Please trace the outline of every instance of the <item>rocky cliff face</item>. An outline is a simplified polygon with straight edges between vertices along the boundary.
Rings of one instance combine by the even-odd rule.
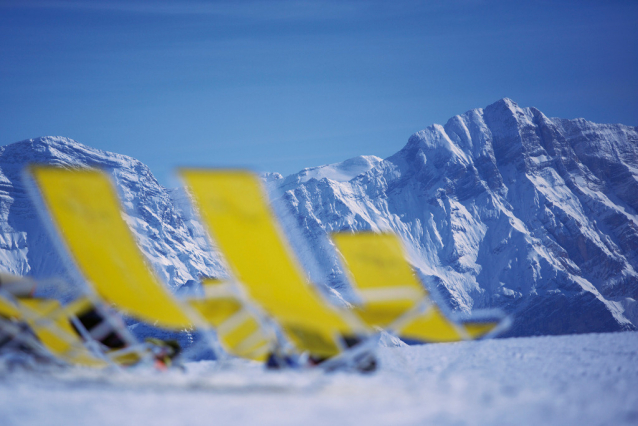
[[[111,175],[119,191],[125,212],[124,217],[136,236],[141,249],[161,278],[173,287],[178,287],[203,275],[217,276],[224,273],[218,258],[209,248],[202,229],[193,224],[192,216],[184,215],[185,207],[173,198],[179,199],[178,192],[165,189],[156,181],[148,167],[133,158],[88,147],[66,138],[58,137],[45,137],[15,143],[0,148],[0,266],[7,272],[41,278],[61,277],[71,281],[75,277],[65,269],[64,260],[55,249],[55,242],[44,227],[26,190],[22,174],[26,164],[49,164],[70,167],[97,167],[105,170]]]
[[[450,119],[445,126],[434,125],[411,136],[403,149],[385,160],[372,156],[362,156],[336,164],[311,168],[285,178],[274,172],[263,177],[295,252],[315,282],[333,288],[325,293],[337,300],[352,298],[340,262],[325,232],[363,230],[390,230],[402,236],[412,261],[427,287],[435,290],[455,310],[498,307],[515,314],[515,323],[511,335],[555,334],[636,329],[638,317],[638,128],[547,117],[535,108],[522,108],[505,98],[483,109],[476,109]],[[210,244],[182,189],[169,190],[159,185],[145,165],[129,157],[90,148],[66,138],[45,137],[0,147],[0,265],[5,271],[45,278],[56,276],[71,279],[24,188],[21,174],[25,164],[34,163],[97,167],[108,170],[119,189],[127,220],[146,256],[163,280],[174,288],[189,287],[200,276],[224,276],[222,261]]]
[[[268,178],[272,194],[284,203],[288,218],[299,226],[308,249],[300,253],[302,258],[318,257],[326,281],[338,288],[346,288],[339,262],[324,235],[326,231],[390,230],[401,234],[426,285],[437,289],[454,309],[466,311],[476,308],[499,307],[516,314],[513,335],[552,334],[634,329],[638,322],[638,142],[638,130],[633,127],[549,118],[534,108],[521,108],[507,98],[486,107],[451,118],[445,126],[434,125],[411,136],[405,148],[350,180],[325,177],[305,180],[295,176],[282,179]]]

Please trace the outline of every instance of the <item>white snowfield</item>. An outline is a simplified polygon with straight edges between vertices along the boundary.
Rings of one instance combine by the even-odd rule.
[[[316,372],[267,372],[257,365],[240,363],[213,373],[214,362],[189,363],[187,372],[158,373],[134,371],[119,374],[78,371],[49,372],[45,375],[22,371],[0,372],[0,425],[224,425],[228,424],[265,425],[424,425],[481,425],[607,425],[638,424],[638,332],[517,338],[447,344],[379,348],[380,371],[368,376],[347,373],[323,374]]]

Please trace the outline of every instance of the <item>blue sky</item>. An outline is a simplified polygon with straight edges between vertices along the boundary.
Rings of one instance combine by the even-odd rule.
[[[172,169],[179,165],[242,167],[289,174],[306,167],[340,161],[363,153],[387,157],[403,147],[409,135],[433,123],[445,123],[450,117],[509,96],[521,106],[535,106],[548,115],[638,125],[638,2],[546,1],[528,2],[464,0],[419,2],[407,1],[250,1],[246,2],[156,1],[28,1],[0,1],[0,145],[43,135],[64,135],[90,146],[130,155],[148,164],[162,183],[173,185]]]

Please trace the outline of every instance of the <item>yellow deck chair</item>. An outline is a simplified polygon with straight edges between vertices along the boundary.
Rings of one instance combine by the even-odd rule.
[[[87,308],[88,300],[84,300],[63,306],[57,300],[32,298],[14,298],[4,294],[0,294],[0,315],[6,319],[27,324],[37,338],[37,342],[28,337],[23,341],[40,353],[44,350],[55,358],[70,364],[100,368],[110,365],[106,356],[101,357],[92,352],[85,346],[83,341],[71,325],[69,318],[77,312]],[[18,332],[25,332],[21,328]]]
[[[258,177],[252,172],[229,170],[183,169],[180,173],[206,226],[228,263],[234,277],[244,288],[249,298],[259,304],[268,315],[275,319],[286,336],[300,352],[306,351],[314,356],[331,357],[344,351],[348,346],[349,339],[369,335],[371,330],[354,315],[329,304],[307,280],[301,268],[292,257],[268,205]]]
[[[343,257],[346,272],[364,304],[354,308],[367,324],[387,329],[405,338],[427,342],[448,342],[479,338],[491,332],[500,324],[494,317],[482,321],[468,321],[458,322],[446,317],[437,306],[430,301],[427,291],[423,287],[406,259],[400,239],[395,234],[366,232],[364,233],[335,233],[330,236]]]
[[[262,344],[267,338],[259,340],[257,334],[266,332],[255,330],[256,319],[245,313],[238,319],[233,311],[232,324],[226,324],[224,316],[216,313],[228,304],[231,297],[183,302],[172,295],[148,266],[128,226],[122,217],[119,199],[108,175],[95,169],[73,170],[42,166],[32,166],[31,172],[47,208],[78,268],[100,296],[128,315],[163,328],[178,330],[195,327],[205,331],[212,324],[222,328],[218,338],[224,349],[230,353],[263,361],[268,351]]]
[[[195,309],[215,328],[223,348],[230,353],[236,356],[257,361],[266,361],[276,343],[275,334],[263,326],[260,318],[255,313],[250,311],[243,300],[236,295],[230,283],[204,278],[202,282],[205,297],[187,299],[188,303]]]
[[[121,329],[125,328],[123,321],[113,316],[100,300],[93,295],[83,295],[63,306],[60,302],[54,299],[36,298],[32,297],[38,283],[31,278],[0,272],[0,318],[4,319],[2,327],[13,339],[44,355],[50,355],[67,363],[95,367],[103,367],[110,364],[127,365],[139,362],[145,355],[140,348],[132,348],[112,349],[100,343],[98,339],[114,332],[118,332],[118,337],[125,339],[129,344],[133,343]],[[106,324],[91,331],[86,330],[80,319],[82,315],[96,310],[100,312]],[[25,329],[22,325],[30,327]],[[88,346],[93,347],[92,352]]]

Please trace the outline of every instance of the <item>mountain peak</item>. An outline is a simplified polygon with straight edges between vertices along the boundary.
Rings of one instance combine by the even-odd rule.
[[[503,98],[489,105],[483,109],[484,113],[489,114],[497,114],[503,116],[512,116],[515,118],[524,115],[529,112],[529,108],[521,108],[517,103],[512,100],[508,98]]]
[[[0,160],[5,163],[5,174],[10,163],[26,165],[24,164],[80,165],[105,169],[110,169],[116,167],[126,167],[136,170],[138,174],[154,179],[148,167],[136,159],[128,156],[99,149],[88,146],[69,138],[58,136],[44,136],[25,140],[0,147]]]
[[[374,156],[360,156],[329,165],[308,168],[286,178],[274,173],[262,176],[272,194],[280,199],[273,203],[297,254],[314,280],[347,292],[348,285],[342,262],[326,238],[326,231],[388,231],[400,234],[414,266],[428,288],[441,293],[452,309],[468,311],[474,308],[499,307],[513,313],[517,321],[510,333],[517,335],[612,331],[634,329],[638,321],[638,128],[619,125],[601,125],[583,120],[549,119],[534,108],[522,108],[507,97],[452,118],[443,126],[436,124],[412,135],[404,149],[384,160]],[[20,179],[25,164],[36,163],[105,168],[117,184],[128,221],[144,252],[164,280],[177,286],[201,276],[223,276],[225,270],[217,254],[211,253],[203,226],[181,207],[189,204],[184,191],[166,193],[142,163],[126,156],[104,152],[63,137],[43,137],[0,147],[0,262],[8,272],[41,276],[59,271],[61,265],[36,218]]]
[[[492,104],[490,105],[498,105],[496,104],[504,105],[509,108],[512,109],[518,109],[519,107],[517,103],[511,99],[506,97],[505,97],[498,100]]]
[[[49,147],[53,147],[65,150],[70,148],[95,151],[99,151],[98,149],[87,146],[67,137],[59,136],[44,136],[23,140],[3,147],[3,148],[15,145],[23,147],[26,145],[33,147],[34,150],[41,151]]]
[[[351,180],[355,177],[368,171],[384,160],[379,157],[372,155],[363,155],[354,157],[341,162],[320,166],[303,169],[301,172],[285,177],[284,185],[291,183],[303,183],[313,179],[320,180],[324,178],[338,182],[346,182]]]
[[[43,227],[36,213],[36,209],[27,194],[23,179],[24,168],[30,164],[50,165],[75,168],[96,168],[104,170],[116,185],[124,215],[144,254],[157,273],[168,283],[176,287],[200,275],[215,276],[222,274],[223,270],[214,253],[201,249],[207,244],[203,229],[191,223],[190,218],[180,213],[182,209],[172,193],[158,183],[147,166],[134,158],[89,147],[69,138],[56,136],[46,136],[25,140],[0,147],[0,252],[0,266],[3,270],[17,274],[44,278],[56,276],[72,281],[79,275],[65,270],[64,254],[54,250],[55,243]],[[185,257],[183,253],[195,253]]]
[[[328,266],[330,282],[339,283],[340,264],[316,243],[322,232],[370,230],[394,232],[402,236],[415,267],[423,274],[424,281],[440,291],[454,309],[469,310],[475,307],[499,307],[514,313],[517,320],[511,334],[554,334],[635,329],[638,324],[638,177],[638,129],[626,126],[597,124],[581,120],[549,119],[535,108],[523,108],[507,97],[452,118],[443,126],[435,124],[411,135],[405,147],[359,179],[327,185],[315,185],[300,178],[286,187],[289,196],[283,198],[307,236],[314,238],[309,251]]]

